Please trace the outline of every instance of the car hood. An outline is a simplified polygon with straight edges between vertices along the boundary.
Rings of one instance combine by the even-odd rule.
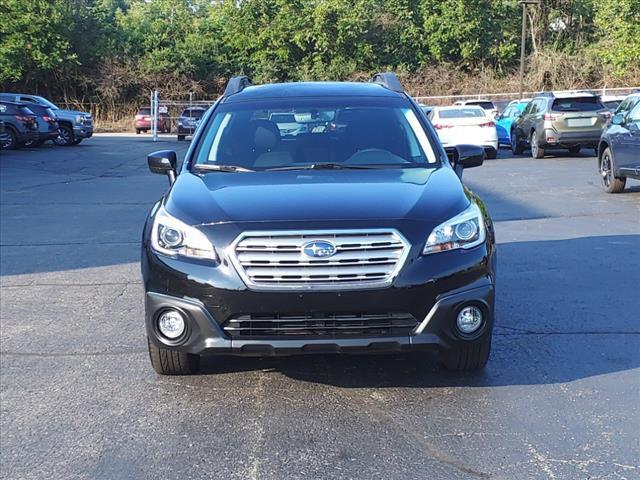
[[[165,207],[170,214],[191,225],[230,223],[298,221],[302,222],[325,221],[337,222],[387,219],[444,221],[466,208],[469,202],[461,183],[451,168],[445,167],[436,169],[409,169],[263,172],[251,173],[228,173],[216,172],[198,175],[185,171],[179,175],[165,202]]]
[[[87,112],[85,112],[74,110],[60,109],[59,109],[52,111],[59,117],[74,117],[78,115],[91,116],[91,114]]]

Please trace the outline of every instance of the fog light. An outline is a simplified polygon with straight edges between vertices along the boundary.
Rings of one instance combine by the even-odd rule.
[[[482,310],[475,306],[467,306],[461,309],[457,317],[457,324],[459,331],[465,334],[470,334],[476,332],[481,327],[483,320]]]
[[[183,315],[175,310],[167,310],[160,315],[158,319],[158,328],[161,334],[170,339],[175,339],[181,336],[185,330],[185,321]]]

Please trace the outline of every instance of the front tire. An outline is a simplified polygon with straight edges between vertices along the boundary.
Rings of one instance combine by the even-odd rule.
[[[61,146],[68,146],[72,145],[74,140],[75,140],[72,128],[62,124],[59,128],[59,135],[53,140],[56,145]]]
[[[481,370],[486,366],[490,355],[491,347],[491,337],[490,334],[487,338],[464,346],[451,348],[442,353],[442,362],[446,369],[454,371]]]
[[[616,177],[615,175],[613,157],[611,150],[607,147],[603,152],[599,164],[599,170],[602,180],[604,190],[608,193],[619,193],[623,191],[626,185],[626,177]]]
[[[148,348],[150,359],[152,366],[157,373],[163,375],[185,375],[194,374],[199,371],[200,357],[197,355],[189,354],[173,350],[157,347],[148,338]]]
[[[540,159],[544,158],[545,154],[545,149],[539,146],[538,141],[538,136],[536,130],[531,133],[530,143],[531,147],[531,151],[532,157],[536,159]]]
[[[524,148],[519,140],[519,139],[515,131],[511,131],[511,150],[514,155],[520,155],[524,152]]]

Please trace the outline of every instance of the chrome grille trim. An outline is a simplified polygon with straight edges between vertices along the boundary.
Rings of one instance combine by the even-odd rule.
[[[227,254],[239,275],[249,289],[259,291],[329,290],[368,289],[385,287],[391,284],[404,264],[409,253],[410,244],[396,229],[354,229],[350,230],[250,231],[241,233],[228,248]],[[332,242],[337,248],[334,256],[323,258],[311,258],[302,253],[303,244],[313,241],[325,240]]]

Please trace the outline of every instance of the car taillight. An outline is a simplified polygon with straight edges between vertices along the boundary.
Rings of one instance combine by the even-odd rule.
[[[452,128],[453,126],[454,125],[438,124],[433,124],[434,128],[438,130],[448,128]]]
[[[555,121],[557,117],[551,114],[547,113],[548,114],[544,114],[543,119],[545,121]]]
[[[56,120],[54,118],[47,116],[42,116],[43,120],[48,123],[54,123]]]
[[[488,121],[490,122],[487,122],[479,124],[480,127],[495,127],[495,123],[492,121]]]
[[[30,122],[32,121],[32,117],[27,116],[23,115],[17,115],[15,116],[16,120],[24,122]]]

